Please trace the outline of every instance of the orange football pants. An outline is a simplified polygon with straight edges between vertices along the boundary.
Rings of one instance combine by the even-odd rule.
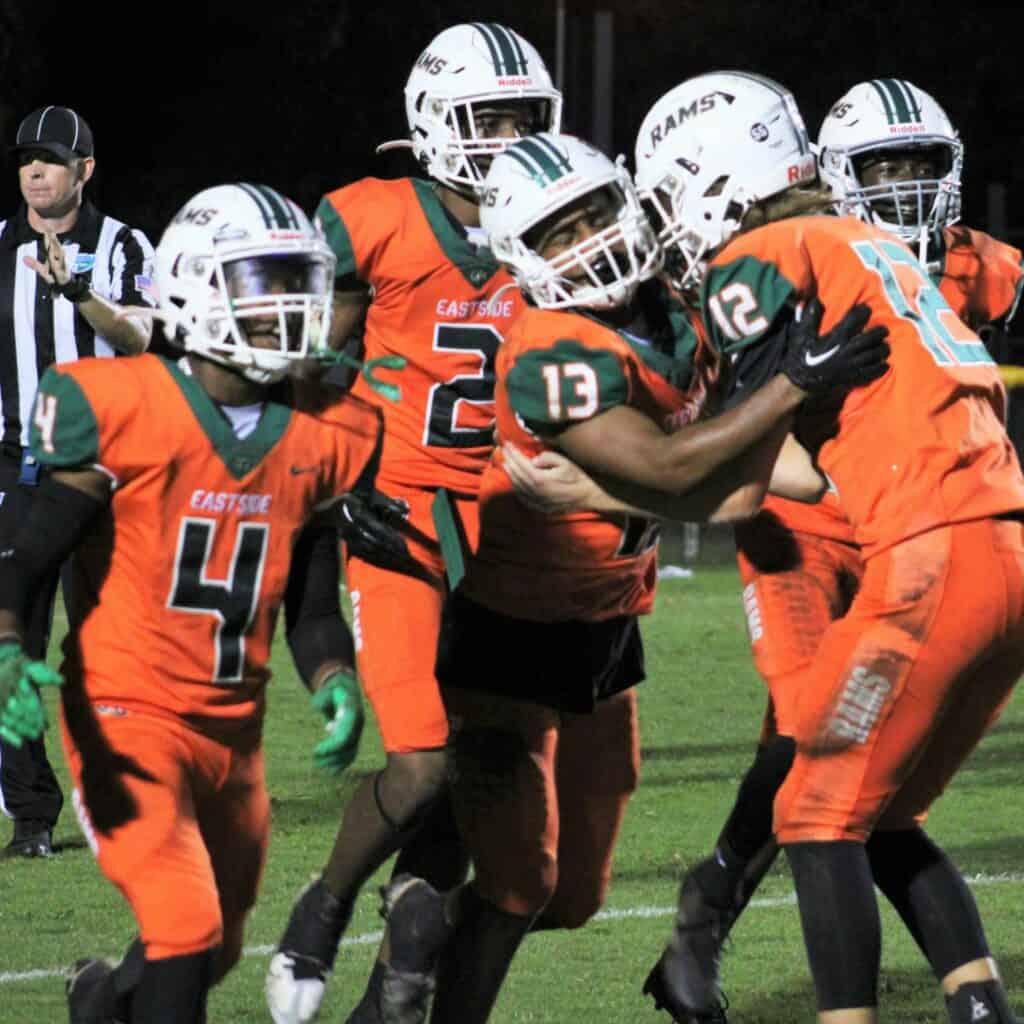
[[[454,762],[453,803],[460,831],[474,861],[475,885],[482,896],[507,913],[527,917],[543,912],[547,926],[580,927],[601,907],[610,881],[614,848],[628,801],[638,784],[639,744],[635,689],[629,689],[603,701],[589,714],[567,715],[541,705],[453,687],[443,691],[453,723]]]
[[[807,684],[802,686],[795,719],[797,758],[775,801],[775,831],[780,843],[839,840],[865,841],[873,829],[900,830],[924,821],[929,808],[1000,713],[1024,667],[1024,524],[1008,519],[987,519],[948,526],[911,538],[867,560],[861,588],[848,613],[826,629]]]
[[[157,960],[220,948],[221,974],[241,956],[244,919],[255,902],[269,838],[270,810],[265,784],[262,751],[258,748],[241,751],[195,731],[178,719],[117,709],[100,710],[88,706],[68,712],[77,719],[69,728],[68,715],[62,715],[62,736],[74,785],[73,802],[82,829],[105,876],[119,888],[133,910],[148,959]],[[72,737],[89,736],[80,747]]]
[[[769,698],[762,730],[762,744],[777,735],[792,736],[800,692],[827,628],[847,611],[864,572],[859,547],[837,540],[789,530],[774,518],[762,526],[759,519],[737,531],[737,560],[743,587],[743,601],[755,665],[768,688]]]
[[[353,630],[361,687],[373,707],[385,752],[404,753],[444,747],[448,736],[448,722],[434,670],[442,607],[447,593],[442,559],[431,514],[435,492],[387,486],[386,493],[409,502],[406,534],[411,552],[423,570],[419,577],[379,568],[355,557],[347,557],[345,573],[353,610]],[[476,501],[452,497],[458,514],[473,544],[478,516]]]

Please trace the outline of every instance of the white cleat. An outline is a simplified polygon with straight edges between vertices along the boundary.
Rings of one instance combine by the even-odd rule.
[[[326,986],[326,976],[322,965],[303,957],[278,951],[272,958],[266,977],[266,998],[269,1011],[275,1024],[307,1024],[318,1017]]]

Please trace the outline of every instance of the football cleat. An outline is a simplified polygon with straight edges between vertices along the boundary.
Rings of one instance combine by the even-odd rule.
[[[724,1020],[720,1005],[719,968],[722,947],[738,914],[735,906],[721,907],[710,902],[700,884],[700,874],[711,867],[711,861],[704,861],[688,871],[681,884],[675,925],[672,937],[662,956],[645,983],[644,992],[652,994],[679,1021],[711,1021]],[[689,1013],[681,1018],[677,1013]]]
[[[114,965],[105,959],[95,958],[85,958],[75,962],[65,982],[65,990],[68,1006],[70,1024],[124,1024],[115,1018],[100,1011],[94,1006],[96,993],[99,985],[115,970]]]
[[[348,923],[350,913],[327,889],[322,880],[317,880],[305,888],[293,908],[287,927],[269,966],[265,982],[267,1005],[275,1024],[306,1024],[316,1018],[323,999],[328,977],[333,967],[341,937]]]
[[[426,881],[408,874],[400,874],[381,890],[382,901],[381,914],[387,920],[388,942],[392,962],[377,961],[362,999],[345,1024],[421,1024],[426,1020],[429,1001],[435,987],[435,972],[441,950],[454,929],[446,914],[444,897]]]
[[[726,1013],[728,1003],[723,994],[719,993],[715,1005],[704,1011],[695,1011],[688,1008],[675,997],[667,986],[664,973],[664,954],[648,975],[642,990],[644,995],[649,995],[653,998],[656,1010],[666,1010],[677,1024],[728,1024]]]

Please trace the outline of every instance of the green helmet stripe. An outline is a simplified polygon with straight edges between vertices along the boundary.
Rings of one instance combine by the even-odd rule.
[[[897,81],[891,78],[881,78],[876,82],[871,83],[882,94],[888,97],[889,101],[886,105],[886,114],[888,115],[890,124],[905,124],[913,119],[910,116],[910,107]]]
[[[254,202],[263,218],[265,227],[270,227],[274,226],[272,222],[272,212],[265,198],[257,190],[254,186],[246,183],[239,183],[238,187],[244,191]]]
[[[904,80],[895,80],[895,83],[904,94],[910,110],[910,119],[922,122],[923,118],[920,107],[915,98],[912,88],[908,82]]]
[[[524,73],[519,69],[519,61],[509,32],[502,25],[490,23],[486,26],[495,36],[502,55],[503,68],[498,73],[511,76]]]
[[[876,91],[882,101],[889,124],[894,124],[896,119],[894,109],[887,90],[883,86],[880,80],[874,80],[869,83]]]
[[[504,26],[495,24],[494,28],[507,36],[510,45],[515,53],[516,73],[519,75],[527,75],[529,71],[526,56],[520,44],[520,40],[516,33]]]
[[[525,155],[518,151],[519,146],[513,146],[504,150],[504,154],[518,162],[542,187],[546,184],[544,175],[540,169]]]
[[[548,139],[542,136],[535,136],[530,139],[530,143],[538,145],[546,149],[554,160],[561,168],[563,173],[570,173],[572,169],[571,163],[567,155],[561,151]]]
[[[298,229],[299,225],[288,201],[279,193],[267,186],[257,185],[257,189],[267,200],[274,212],[278,227]]]
[[[529,169],[541,185],[553,182],[572,170],[570,162],[550,144],[546,147],[540,144],[543,140],[527,137],[505,151],[514,155],[517,160]]]
[[[497,44],[490,31],[490,27],[482,23],[473,23],[472,27],[478,31],[483,37],[488,47],[491,59],[494,65],[496,74],[501,74],[499,67],[500,59]]]
[[[794,117],[794,122],[798,122],[801,129],[798,133],[798,143],[801,155],[807,155],[810,151],[810,145],[805,126],[791,93],[777,82],[764,76],[753,73],[734,71],[730,71],[729,74],[755,82],[775,93]]]

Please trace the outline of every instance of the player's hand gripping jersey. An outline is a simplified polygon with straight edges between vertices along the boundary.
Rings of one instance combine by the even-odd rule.
[[[41,381],[32,431],[32,450],[39,461],[53,468],[99,467],[114,480],[110,512],[98,520],[75,553],[74,607],[68,613],[75,630],[67,640],[65,672],[69,697],[100,703],[180,716],[204,732],[228,735],[259,725],[269,673],[266,664],[296,536],[316,508],[372,476],[379,451],[380,425],[378,411],[347,397],[307,410],[267,401],[256,431],[241,441],[203,388],[175,363],[149,355],[114,361],[85,360],[50,369]]]
[[[391,484],[450,489],[463,494],[475,494],[493,444],[495,360],[505,332],[522,307],[522,298],[515,287],[496,294],[513,279],[499,267],[487,249],[472,245],[446,212],[430,183],[416,179],[384,180],[368,178],[328,194],[321,202],[316,214],[337,257],[337,278],[355,278],[371,287],[372,296],[365,322],[365,359],[397,354],[408,361],[401,375],[402,402],[382,402],[361,379],[352,392],[382,407],[386,428],[379,479],[383,491]]]
[[[620,405],[633,406],[672,431],[698,418],[717,370],[717,357],[697,336],[682,310],[673,309],[674,351],[662,351],[647,340],[615,330],[591,316],[530,308],[518,318],[498,356],[497,422],[500,440],[511,442],[532,458],[561,430]],[[462,587],[474,601],[511,616],[537,621],[592,620],[650,612],[655,590],[657,527],[652,520],[587,512],[551,515],[530,510],[517,499],[496,451],[481,488],[481,543]]]
[[[1006,398],[996,369],[979,338],[960,321],[907,247],[881,230],[849,218],[817,216],[782,220],[734,238],[713,260],[704,285],[705,318],[713,341],[729,353],[757,343],[779,314],[816,294],[825,306],[825,331],[854,303],[868,303],[874,312],[870,324],[884,323],[889,329],[890,371],[877,382],[849,394],[836,414],[800,414],[797,435],[812,451],[837,488],[839,499],[866,557],[903,539],[944,524],[988,517],[1024,507],[1024,482],[1003,427]]]

